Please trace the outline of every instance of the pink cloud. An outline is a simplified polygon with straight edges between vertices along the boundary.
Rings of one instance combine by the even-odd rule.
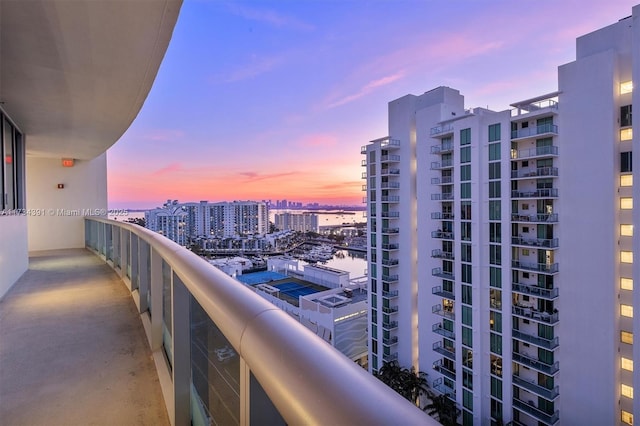
[[[266,180],[278,179],[283,177],[287,177],[299,174],[297,171],[291,171],[293,172],[273,173],[268,173],[246,172],[241,172],[237,174],[244,177],[246,182],[252,182]]]
[[[337,137],[327,134],[313,134],[302,137],[296,144],[297,146],[304,147],[332,147],[336,145],[338,141]]]
[[[315,29],[313,25],[296,18],[278,13],[272,10],[262,9],[234,4],[230,4],[229,9],[231,12],[246,19],[266,23],[273,26],[281,28],[288,28],[296,30],[311,31]]]
[[[341,97],[338,99],[329,103],[326,107],[329,109],[346,104],[367,95],[376,89],[390,84],[404,77],[405,72],[401,70],[395,73],[373,80],[360,88],[357,92]]]
[[[162,176],[168,175],[178,171],[182,170],[182,166],[181,163],[179,163],[175,162],[170,164],[151,173],[151,176],[157,177]]]
[[[227,77],[222,79],[227,83],[240,81],[253,78],[270,71],[276,68],[285,61],[284,55],[259,58],[255,55],[253,55],[248,63],[237,69],[232,71]]]

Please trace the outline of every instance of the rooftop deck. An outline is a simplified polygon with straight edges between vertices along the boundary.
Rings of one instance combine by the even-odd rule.
[[[73,424],[122,425],[138,424],[168,425],[169,421],[155,368],[140,317],[128,290],[116,273],[98,257],[84,249],[40,252],[31,256],[29,269],[0,302],[0,418],[3,425],[69,425]]]

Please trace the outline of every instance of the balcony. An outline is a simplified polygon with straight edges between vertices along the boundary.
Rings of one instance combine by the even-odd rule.
[[[558,102],[550,99],[543,100],[527,104],[519,105],[511,110],[511,116],[516,117],[521,116],[526,114],[541,113],[547,113],[558,109]]]
[[[395,234],[399,233],[399,228],[395,227],[385,227],[387,228],[382,228],[382,234]]]
[[[455,296],[453,292],[443,290],[441,286],[434,286],[436,287],[432,287],[432,294],[442,297],[447,298],[451,300],[455,300]]]
[[[270,419],[277,423],[300,424],[304,423],[337,424],[392,422],[408,416],[417,424],[431,419],[332,348],[288,315],[191,252],[163,237],[135,225],[100,219],[86,219],[86,244],[116,271],[127,286],[121,286],[136,304],[129,303],[143,325],[151,346],[163,394],[171,404],[168,408],[172,424],[190,424],[193,403],[208,423],[250,423],[245,413],[251,412],[255,419]],[[82,283],[84,293],[92,283],[87,277],[87,269],[74,264],[72,284]],[[110,377],[103,364],[95,370],[79,369],[74,365],[73,370],[83,371],[83,376]],[[71,352],[83,353],[85,348],[74,345],[62,345]],[[114,282],[119,276],[101,271],[100,275]],[[316,381],[312,383],[300,371],[312,371]],[[97,314],[89,307],[83,313],[88,320]],[[260,406],[272,407],[266,413],[250,401],[260,400]],[[50,369],[51,353],[43,352],[48,360],[42,363]],[[73,317],[74,323],[83,324],[85,317]],[[223,348],[230,357],[215,356]],[[72,299],[65,293],[58,305]],[[118,347],[119,353],[129,353],[127,348]],[[301,396],[292,405],[291,395]],[[47,301],[54,295],[47,287]],[[116,328],[119,334],[131,326]],[[109,307],[109,316],[118,318]],[[358,389],[358,397],[354,398],[354,389]],[[56,264],[48,261],[47,269]],[[65,312],[71,305],[64,303]],[[58,319],[61,311],[54,310]],[[90,291],[94,300],[100,299]]]
[[[545,362],[517,353],[512,353],[512,360],[521,364],[539,371],[551,376],[555,374],[559,371],[559,363],[548,364]]]
[[[381,158],[381,163],[385,164],[388,163],[395,163],[400,162],[401,157],[398,155],[393,154],[391,155],[382,155]]]
[[[384,298],[393,299],[398,297],[398,290],[394,290],[396,291],[386,291],[388,292],[383,291],[382,294],[382,295]]]
[[[0,316],[2,323],[0,330],[0,423],[9,425],[22,424],[88,424],[91,420],[104,423],[170,425],[152,356],[152,352],[143,336],[144,330],[135,306],[129,298],[129,292],[109,266],[84,248],[37,253],[29,258],[29,269],[5,296],[0,305]],[[144,394],[144,404],[140,398]]]
[[[383,203],[397,203],[400,201],[400,197],[398,196],[383,196],[382,195],[381,200]]]
[[[511,131],[511,140],[522,139],[532,137],[537,137],[545,135],[558,135],[558,126],[554,124],[545,124],[543,125],[534,126],[522,129],[516,130]]]
[[[449,240],[453,240],[454,238],[454,233],[452,232],[438,231],[432,231],[431,236],[433,238]]]
[[[525,191],[515,190],[511,191],[511,198],[518,198],[522,199],[531,198],[558,198],[558,188],[544,188],[542,189],[529,190]]]
[[[448,347],[443,345],[442,342],[434,342],[433,346],[432,344],[432,349],[436,352],[445,356],[453,361],[455,361],[455,348],[453,347]]]
[[[453,180],[454,179],[450,176],[444,176],[440,177],[436,177],[431,179],[431,184],[436,185],[448,185],[452,184]]]
[[[529,381],[522,378],[516,375],[513,375],[513,384],[530,392],[541,396],[551,401],[552,401],[559,396],[559,389],[557,385],[554,389],[549,389],[536,383],[535,381]]]
[[[431,146],[431,153],[437,155],[445,153],[449,153],[453,151],[453,143],[451,142],[447,142],[437,145]]]
[[[433,388],[442,394],[446,395],[455,402],[455,389],[450,387],[445,384],[442,378],[439,378],[433,381]]]
[[[438,170],[452,168],[453,166],[453,162],[450,158],[449,160],[443,160],[440,162],[432,162],[431,165],[431,170]]]
[[[539,147],[523,150],[511,150],[511,160],[522,160],[534,158],[552,157],[556,157],[558,154],[558,147],[552,145],[550,146],[545,146]]]
[[[381,279],[382,279],[383,282],[388,283],[397,283],[399,278],[397,274],[393,274],[395,275],[382,275]]]
[[[383,361],[389,363],[395,361],[397,361],[398,357],[397,351],[392,353],[387,354],[383,354]]]
[[[397,344],[398,340],[398,338],[397,336],[393,336],[388,338],[383,337],[383,344],[387,346],[391,346]]]
[[[558,177],[558,167],[540,167],[542,168],[530,169],[525,169],[515,170],[511,172],[511,179],[524,179],[554,177]]]
[[[389,243],[385,244],[382,244],[381,247],[384,250],[390,251],[399,249],[399,244],[397,243]]]
[[[513,397],[513,406],[517,409],[526,413],[535,419],[547,425],[551,426],[557,424],[559,420],[559,411],[556,410],[554,413],[550,414],[543,411],[539,409],[534,405],[533,401],[525,402]]]
[[[446,193],[437,193],[431,194],[431,200],[442,201],[452,201],[454,198],[454,194],[450,192]]]
[[[555,349],[559,345],[559,341],[558,337],[551,339],[544,338],[538,336],[530,335],[519,330],[512,330],[512,337],[518,340],[538,346],[546,349],[551,350]]]
[[[432,325],[432,331],[447,338],[451,339],[455,339],[455,334],[453,331],[447,330],[443,327],[441,323],[436,323]]]
[[[536,310],[530,307],[528,307],[513,305],[512,308],[512,314],[529,319],[531,319],[551,325],[555,324],[559,321],[559,317],[558,312],[550,313]]]
[[[533,238],[517,237],[512,237],[511,241],[512,245],[531,247],[550,248],[558,248],[558,238],[548,239]]]
[[[512,283],[512,291],[518,293],[536,297],[548,300],[553,300],[557,298],[559,293],[558,288],[547,289],[533,285],[527,285],[519,283]]]
[[[386,307],[382,307],[382,311],[386,314],[393,314],[398,312],[398,307],[396,306],[390,306]]]
[[[441,268],[433,268],[432,271],[432,276],[434,276],[446,279],[453,280],[455,279],[454,276],[453,272],[447,271],[443,271],[443,269]]]
[[[511,219],[513,222],[532,223],[558,223],[558,215],[555,213],[550,213],[546,214],[542,213],[528,215],[515,212],[511,215]]]
[[[453,126],[450,124],[446,124],[444,125],[436,126],[431,128],[430,131],[430,136],[433,137],[443,137],[447,135],[452,134],[454,130]]]
[[[396,176],[400,174],[400,169],[394,168],[382,168],[381,171],[381,176],[387,176],[392,175]]]
[[[362,172],[361,177],[361,179],[367,179],[368,175],[368,173],[366,172]]]
[[[518,269],[543,273],[548,274],[554,274],[558,272],[559,268],[558,263],[538,263],[524,262],[517,260],[512,260],[512,267]]]
[[[397,266],[399,263],[399,259],[382,259],[382,264],[386,266]]]
[[[381,189],[399,189],[400,187],[400,183],[396,182],[382,182],[380,186]]]
[[[446,367],[443,364],[442,360],[438,360],[433,363],[433,369],[438,372],[444,375],[450,379],[454,381],[456,380],[456,373],[454,370],[450,370]]]
[[[398,211],[384,211],[382,212],[381,213],[381,217],[386,218],[399,218],[400,214]]]
[[[395,149],[400,148],[400,140],[390,138],[386,138],[382,140],[381,139],[380,146],[381,148],[388,149]]]
[[[440,249],[433,249],[431,253],[431,257],[435,258],[451,260],[454,260],[454,256],[453,252],[444,251]]]
[[[431,219],[440,220],[453,220],[454,218],[454,214],[450,212],[432,212],[431,215]]]
[[[455,315],[451,307],[447,307],[443,308],[442,304],[438,304],[433,306],[432,307],[432,313],[433,313],[448,319],[455,320]]]
[[[383,321],[382,324],[383,329],[387,331],[389,331],[397,329],[398,325],[398,322],[396,321]]]

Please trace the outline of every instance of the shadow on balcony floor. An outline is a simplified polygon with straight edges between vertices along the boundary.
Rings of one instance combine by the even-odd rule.
[[[1,425],[75,425],[84,424],[107,425],[169,425],[168,419],[150,349],[134,303],[127,289],[114,272],[98,258],[85,249],[39,252],[31,255],[29,269],[0,302],[0,420]]]

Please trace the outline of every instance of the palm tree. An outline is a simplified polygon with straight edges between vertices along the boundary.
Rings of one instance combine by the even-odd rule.
[[[406,399],[417,405],[418,405],[420,396],[424,395],[431,396],[431,392],[428,386],[427,377],[426,373],[422,372],[416,372],[413,366],[409,369],[400,366],[397,361],[385,362],[379,372],[374,375]]]
[[[460,408],[457,406],[456,402],[450,399],[448,395],[443,394],[439,395],[431,395],[431,403],[423,408],[431,417],[437,416],[438,421],[445,426],[457,426],[457,419],[461,412]]]

